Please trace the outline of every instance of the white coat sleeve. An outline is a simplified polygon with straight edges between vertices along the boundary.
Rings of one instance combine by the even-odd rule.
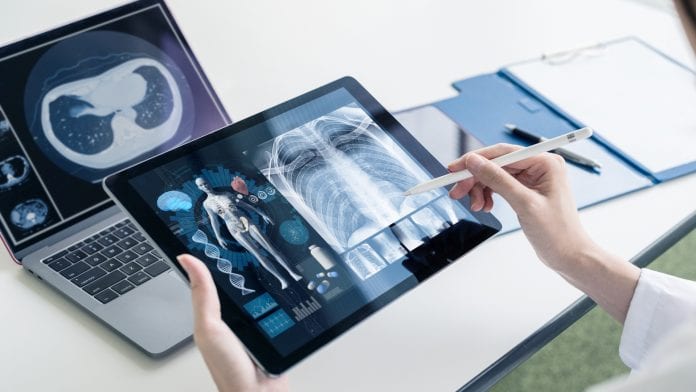
[[[587,392],[625,392],[648,391],[691,392],[696,391],[696,338],[696,319],[677,328],[653,347],[646,358],[641,371],[632,373],[629,377],[624,375],[590,388]]]
[[[696,282],[683,279],[646,269],[642,269],[639,281],[630,304],[624,326],[619,349],[620,355],[624,363],[633,370],[640,370],[646,355],[660,339],[667,335],[673,330],[696,316]]]

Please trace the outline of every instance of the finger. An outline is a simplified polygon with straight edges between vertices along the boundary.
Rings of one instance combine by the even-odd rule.
[[[545,171],[550,166],[555,164],[555,154],[547,153],[543,153],[522,160],[505,165],[504,169],[513,174],[536,167],[543,167]],[[482,150],[480,155],[490,160],[494,159],[500,156],[522,149],[522,147],[517,145],[504,144],[500,144],[491,147],[491,148]]]
[[[471,189],[476,183],[472,177],[468,179],[464,180],[457,183],[451,188],[449,192],[449,196],[454,199],[458,199],[463,197],[468,194]]]
[[[244,379],[255,373],[255,366],[247,354],[242,343],[221,319],[219,298],[209,270],[200,260],[190,255],[183,254],[176,258],[186,271],[190,279],[195,322],[194,337],[213,378],[221,390],[240,390],[239,386],[245,383]],[[243,390],[252,390],[246,386]]]
[[[485,203],[483,191],[483,185],[480,183],[476,183],[471,189],[469,193],[470,197],[470,207],[472,211],[478,211],[482,209]]]
[[[490,160],[510,153],[522,149],[522,146],[504,143],[500,143],[470,152],[457,159],[448,165],[448,170],[454,172],[467,169],[466,162],[471,154],[477,154]],[[547,159],[543,155],[528,158],[505,166],[508,170],[523,170],[543,162]]]
[[[474,176],[477,180],[505,198],[512,206],[516,210],[523,207],[525,202],[530,196],[529,194],[530,190],[523,185],[516,179],[501,167],[477,154],[470,154],[465,163],[468,169]]]
[[[487,158],[488,159],[492,159],[497,157],[517,150],[522,147],[510,144],[500,143],[494,145],[482,148],[465,154],[448,165],[448,170],[451,172],[461,171],[467,169],[466,162],[468,158],[471,154],[478,154]]]
[[[190,281],[191,290],[195,321],[199,325],[208,321],[220,319],[220,304],[216,289],[210,273],[206,266],[198,259],[188,254],[184,254],[177,257],[177,259],[187,273]]]
[[[492,210],[494,203],[492,197],[493,192],[490,187],[485,187],[484,190],[484,199],[485,201],[483,209],[485,212],[489,212]]]

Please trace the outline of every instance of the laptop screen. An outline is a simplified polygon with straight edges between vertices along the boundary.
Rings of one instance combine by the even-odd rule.
[[[114,172],[228,124],[230,120],[163,1],[142,1],[118,8],[16,43],[0,49],[0,190],[0,229],[8,247],[14,253],[112,204],[100,186],[102,178]]]

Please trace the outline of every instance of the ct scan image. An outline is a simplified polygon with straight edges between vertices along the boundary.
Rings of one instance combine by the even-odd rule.
[[[178,66],[163,50],[132,34],[108,30],[83,33],[55,44],[38,59],[28,78],[24,95],[26,120],[30,131],[38,146],[58,167],[87,181],[96,182],[116,168],[130,163],[147,153],[179,144],[191,138],[195,109],[191,90],[185,76]]]
[[[231,122],[214,91],[163,2],[149,2],[97,15],[0,49],[0,203],[0,220],[10,244],[25,246],[47,235],[60,224],[110,203],[99,182],[108,175],[224,126]]]
[[[0,221],[9,237],[9,241],[16,243],[32,236],[49,226],[60,221],[57,211],[48,194],[42,186],[30,160],[15,137],[15,131],[0,107]]]

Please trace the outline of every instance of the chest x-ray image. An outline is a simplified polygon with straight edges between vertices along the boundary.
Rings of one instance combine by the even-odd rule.
[[[270,181],[339,253],[353,247],[434,199],[442,192],[436,191],[409,197],[404,197],[403,192],[418,183],[431,177],[383,131],[378,127],[365,111],[355,105],[347,105],[283,134],[260,146],[255,158],[255,164]]]
[[[254,256],[259,262],[261,266],[273,275],[281,283],[281,289],[288,288],[288,283],[276,268],[274,264],[279,264],[296,281],[302,280],[302,276],[293,271],[286,259],[254,222],[251,218],[250,213],[256,213],[270,225],[274,224],[273,220],[260,209],[236,197],[230,192],[215,191],[204,178],[200,177],[195,180],[197,187],[206,194],[203,207],[207,214],[213,231],[220,246],[227,249],[229,245],[222,235],[220,221],[224,222],[224,226],[235,241]],[[238,189],[243,189],[236,178]]]
[[[90,181],[99,181],[106,172],[160,147],[172,140],[180,130],[186,109],[190,112],[193,101],[185,78],[174,62],[160,49],[137,37],[124,33],[110,31],[86,32],[65,40],[53,47],[44,54],[33,69],[27,84],[26,100],[27,122],[40,143],[40,147],[62,167]],[[79,50],[80,56],[71,58],[70,52]]]

